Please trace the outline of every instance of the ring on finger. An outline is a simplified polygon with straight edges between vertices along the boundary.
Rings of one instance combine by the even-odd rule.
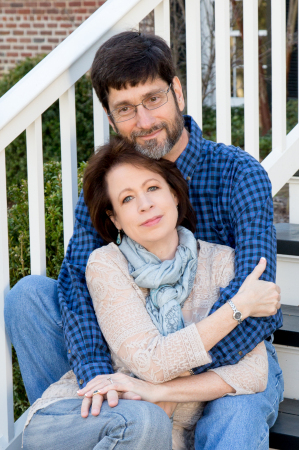
[[[101,394],[101,391],[99,390],[95,390],[92,395],[93,396],[98,395],[96,394]]]
[[[113,379],[112,381],[111,377],[107,378],[108,382],[109,380],[112,385],[113,383]]]

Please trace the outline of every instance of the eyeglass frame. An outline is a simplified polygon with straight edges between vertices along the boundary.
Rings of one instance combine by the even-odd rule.
[[[124,106],[130,106],[135,108],[135,112],[134,116],[133,116],[128,119],[123,120],[119,121],[116,121],[113,116],[114,111],[115,111],[119,108],[114,109],[110,114],[107,114],[107,116],[112,118],[113,119],[115,123],[121,123],[132,119],[136,116],[137,112],[137,107],[141,105],[146,109],[149,111],[157,109],[165,105],[168,101],[168,94],[171,88],[172,84],[173,83],[170,83],[168,88],[166,91],[161,89],[154,94],[152,94],[144,98],[140,104],[134,105],[129,104]],[[166,102],[159,106],[151,109],[148,109],[143,103],[143,101],[150,97],[155,95],[159,93],[162,92],[166,94]]]

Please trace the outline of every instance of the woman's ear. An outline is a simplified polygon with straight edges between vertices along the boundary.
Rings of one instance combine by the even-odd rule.
[[[118,230],[122,228],[121,227],[118,222],[118,221],[111,210],[107,210],[106,213],[112,222]]]

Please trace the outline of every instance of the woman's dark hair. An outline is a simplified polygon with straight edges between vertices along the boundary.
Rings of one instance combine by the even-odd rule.
[[[136,31],[127,31],[118,34],[112,37],[103,44],[98,50],[95,56],[91,69],[91,78],[93,86],[98,97],[104,108],[109,112],[108,97],[110,87],[118,90],[132,86],[132,87],[155,79],[160,78],[170,85],[175,77],[175,70],[170,49],[166,42],[159,36],[141,33]]]
[[[103,239],[108,243],[116,241],[118,231],[107,214],[107,211],[113,211],[113,207],[109,198],[106,178],[108,173],[115,167],[124,164],[131,164],[137,167],[145,168],[162,176],[176,195],[178,200],[178,217],[177,226],[182,225],[194,233],[196,226],[196,216],[189,199],[188,194],[188,186],[181,173],[174,163],[164,159],[156,160],[143,155],[135,150],[133,144],[118,137],[115,137],[108,143],[99,148],[97,152],[90,159],[84,174],[83,189],[85,202],[89,210],[90,216],[94,227]]]

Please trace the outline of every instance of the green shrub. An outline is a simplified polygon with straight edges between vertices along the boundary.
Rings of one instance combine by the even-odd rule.
[[[85,75],[79,79],[75,86],[77,138],[77,152],[78,162],[86,161],[92,153],[94,145],[93,128],[93,111],[92,88],[89,75]],[[60,161],[61,157],[59,112],[59,102],[57,101],[43,113],[42,118],[43,146],[43,152],[44,162],[55,161]],[[13,185],[20,184],[22,180],[27,178],[26,143],[26,133],[22,132],[6,149],[7,183],[8,187]],[[5,75],[0,81],[0,97],[3,95],[44,58],[44,55],[33,58],[28,58],[17,65]]]
[[[55,161],[44,165],[45,203],[46,250],[47,276],[52,278],[57,279],[64,255],[63,232],[62,201],[61,164]],[[15,185],[10,187],[9,192],[9,196],[14,205],[8,211],[9,243],[10,271],[11,287],[20,279],[30,273],[30,251],[28,205],[27,181],[23,180],[19,186]],[[29,405],[20,372],[15,352],[13,349],[14,404],[15,421],[26,410]],[[86,163],[81,163],[78,170],[78,193],[82,189],[83,179],[83,173]]]

